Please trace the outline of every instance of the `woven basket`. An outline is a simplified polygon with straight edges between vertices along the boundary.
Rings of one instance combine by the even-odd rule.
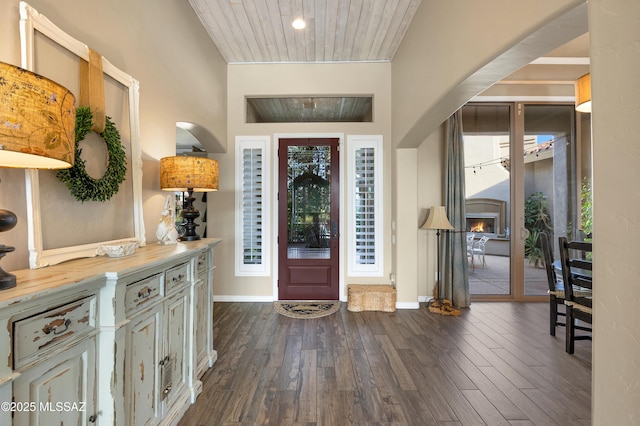
[[[350,284],[348,287],[348,305],[347,309],[352,312],[371,311],[395,312],[396,308],[396,289],[389,285],[360,285]]]

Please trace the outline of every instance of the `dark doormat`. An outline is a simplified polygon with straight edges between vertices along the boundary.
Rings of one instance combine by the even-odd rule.
[[[327,316],[336,312],[341,308],[341,301],[275,301],[274,306],[275,310],[281,315],[292,318],[311,319]]]

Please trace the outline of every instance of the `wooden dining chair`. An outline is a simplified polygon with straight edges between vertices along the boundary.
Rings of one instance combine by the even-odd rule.
[[[575,324],[577,320],[592,324],[592,261],[588,260],[592,251],[592,242],[568,241],[566,237],[559,237],[559,245],[563,279],[565,286],[566,326],[566,352],[574,354],[574,340],[592,340],[592,334],[584,334],[576,335],[576,330],[592,331],[592,328]]]
[[[556,336],[556,326],[565,326],[565,322],[558,321],[559,316],[565,317],[564,311],[559,311],[558,307],[564,305],[565,299],[564,284],[562,280],[558,279],[554,265],[553,250],[551,243],[552,239],[547,232],[542,232],[540,236],[546,272],[547,275],[550,313],[550,336]]]

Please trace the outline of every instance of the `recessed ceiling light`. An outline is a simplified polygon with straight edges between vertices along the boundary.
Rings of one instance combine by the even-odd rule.
[[[300,30],[300,29],[304,29],[306,25],[305,21],[301,18],[296,18],[292,23],[293,28]]]

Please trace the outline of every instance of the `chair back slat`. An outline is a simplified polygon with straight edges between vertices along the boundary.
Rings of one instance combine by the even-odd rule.
[[[542,232],[540,236],[541,243],[544,257],[545,265],[549,290],[551,292],[557,291],[557,284],[558,280],[553,264],[553,251],[550,242],[551,240],[547,232]]]
[[[592,334],[576,334],[576,329],[591,333],[593,328],[581,324],[586,323],[591,324],[593,312],[592,307],[592,262],[588,260],[592,252],[592,243],[585,242],[568,241],[566,237],[559,237],[559,244],[565,293],[566,317],[566,353],[574,353],[574,344],[576,340],[592,339]]]
[[[575,301],[575,287],[581,287],[587,289],[593,289],[592,274],[592,262],[586,259],[592,251],[592,243],[588,242],[568,241],[566,237],[559,237],[559,244],[563,275],[563,279],[565,283],[565,299],[571,301]],[[589,298],[589,305],[591,304]]]

